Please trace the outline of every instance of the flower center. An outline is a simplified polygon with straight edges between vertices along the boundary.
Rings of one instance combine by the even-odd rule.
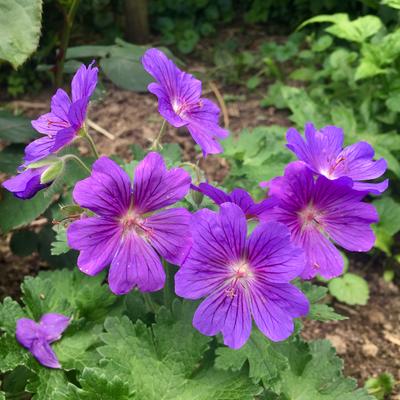
[[[255,276],[248,262],[244,260],[240,261],[235,263],[230,266],[231,272],[230,285],[225,289],[225,293],[227,297],[232,298],[236,296],[237,286],[240,285],[245,289],[248,285],[249,281]]]
[[[119,221],[122,227],[123,231],[123,235],[126,235],[132,232],[134,232],[142,236],[148,233],[150,233],[148,229],[143,225],[144,221],[142,218],[131,210],[129,210]]]
[[[330,179],[334,179],[336,178],[335,173],[338,167],[340,167],[346,159],[343,155],[341,155],[336,158],[336,160],[330,165],[329,169],[324,169],[320,171],[322,173],[321,174]]]
[[[310,203],[304,208],[300,211],[298,213],[300,220],[302,228],[302,229],[306,229],[310,227],[321,227],[322,222],[321,220],[322,214],[321,212],[317,210],[317,208]]]
[[[203,104],[201,100],[200,100],[196,103],[192,103],[179,100],[181,99],[174,98],[172,101],[172,107],[174,111],[177,115],[183,119],[190,110],[196,108],[202,108]]]

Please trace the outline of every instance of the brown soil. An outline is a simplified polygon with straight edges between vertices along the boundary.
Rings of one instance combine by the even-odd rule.
[[[306,321],[303,336],[308,339],[327,338],[331,340],[344,361],[346,373],[358,379],[361,385],[367,378],[385,371],[391,372],[398,382],[400,378],[400,304],[399,287],[392,283],[383,282],[382,272],[370,272],[374,268],[363,270],[364,266],[357,263],[350,268],[367,277],[371,291],[371,297],[367,306],[361,307],[350,307],[334,302],[336,310],[350,318],[346,321],[323,323]],[[139,94],[121,90],[108,84],[107,93],[103,100],[93,104],[90,113],[90,118],[115,136],[115,140],[111,140],[96,132],[91,132],[102,154],[117,154],[126,159],[131,158],[130,146],[136,143],[142,146],[148,146],[159,130],[162,120],[158,113],[156,100],[150,94]],[[290,125],[284,114],[273,108],[263,109],[259,108],[259,101],[266,91],[265,87],[250,95],[238,88],[229,87],[219,90],[225,95],[229,94],[237,96],[239,100],[226,104],[230,131],[237,132],[244,128],[273,124]],[[34,275],[42,268],[46,268],[45,264],[41,263],[37,255],[21,258],[11,254],[8,244],[9,238],[4,236],[0,241],[0,300],[7,295],[16,297],[20,294],[19,285],[25,275]],[[195,154],[193,142],[187,132],[168,127],[165,142],[178,142],[183,149],[185,159],[193,161]],[[209,157],[206,161],[202,160],[201,164],[209,179],[221,180],[227,170],[227,165],[216,157]],[[34,98],[28,98],[24,107],[28,115],[33,117],[48,110],[49,95],[45,93]],[[206,96],[215,99],[213,91],[205,86]],[[87,154],[88,150],[84,145],[80,145],[81,152]]]

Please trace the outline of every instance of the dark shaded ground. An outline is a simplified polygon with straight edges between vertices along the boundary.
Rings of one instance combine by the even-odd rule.
[[[367,307],[351,307],[335,303],[336,310],[350,318],[346,321],[323,323],[306,321],[303,334],[306,339],[323,338],[330,339],[345,362],[345,373],[358,379],[361,384],[369,377],[385,371],[391,372],[400,381],[400,304],[399,287],[392,283],[385,283],[382,278],[382,268],[379,264],[366,266],[360,261],[351,264],[351,269],[365,276],[370,284],[371,297]],[[96,132],[91,132],[102,154],[117,154],[127,159],[131,158],[130,146],[135,143],[146,147],[157,134],[162,121],[158,113],[156,100],[150,95],[123,91],[110,86],[106,98],[92,105],[89,118],[116,136],[114,141]],[[239,100],[226,105],[231,131],[238,132],[241,128],[275,124],[290,125],[284,114],[272,108],[262,110],[259,106],[259,101],[265,90],[247,96],[244,91],[229,87],[219,90],[224,94],[242,95]],[[37,255],[22,258],[12,255],[8,245],[9,237],[2,237],[0,241],[0,298],[10,295],[16,298],[19,294],[19,285],[25,275],[35,275],[39,269],[46,268],[46,263],[40,262]],[[169,127],[165,141],[178,142],[184,150],[185,159],[193,161],[195,155],[193,142],[186,132]],[[219,180],[226,174],[228,166],[216,157],[210,157],[200,163],[209,178]],[[48,110],[49,94],[29,99],[23,106],[28,115],[33,117]],[[214,98],[214,92],[205,86],[206,96]],[[80,145],[81,152],[87,154],[88,150],[84,145]]]

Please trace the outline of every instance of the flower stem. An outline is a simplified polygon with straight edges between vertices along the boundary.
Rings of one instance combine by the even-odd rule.
[[[169,265],[167,262],[163,261],[164,268],[166,273],[166,280],[163,293],[164,303],[165,307],[169,309],[171,308],[174,297],[174,273],[172,265]]]
[[[85,134],[85,137],[89,144],[94,155],[97,159],[99,158],[99,154],[97,150],[96,146],[92,138],[87,131]]]
[[[144,292],[142,292],[143,298],[146,306],[148,310],[154,314],[156,314],[156,309],[154,304],[151,298],[151,297],[150,293]]]
[[[180,168],[182,166],[187,166],[189,167],[195,172],[196,176],[197,184],[201,182],[202,176],[202,172],[197,162],[196,164],[189,162],[183,162],[179,164]]]
[[[90,176],[91,172],[91,171],[79,157],[75,155],[71,154],[68,154],[64,156],[63,159],[66,160],[70,159],[75,161],[84,169],[89,173]]]
[[[163,147],[162,146],[161,141],[165,133],[166,129],[166,120],[163,120],[160,130],[157,136],[150,147],[150,150],[154,150],[157,151],[162,150]]]

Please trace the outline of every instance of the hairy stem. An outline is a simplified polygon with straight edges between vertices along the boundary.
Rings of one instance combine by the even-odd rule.
[[[89,173],[90,176],[91,172],[91,171],[79,157],[75,155],[71,154],[68,154],[63,157],[64,160],[69,160],[69,159],[73,160],[79,164],[83,169]]]
[[[146,306],[149,312],[152,312],[154,315],[156,312],[156,308],[151,298],[151,297],[150,293],[142,292],[143,298]]]
[[[61,40],[59,50],[57,57],[55,71],[55,83],[56,87],[61,87],[63,82],[63,76],[65,57],[69,42],[71,31],[77,10],[80,0],[73,0],[70,8],[68,12],[64,12],[64,25],[63,30],[61,36]]]
[[[161,141],[165,133],[166,129],[166,120],[163,120],[163,122],[159,132],[156,138],[153,142],[150,148],[150,150],[156,150],[154,151],[162,150],[163,147],[162,146]]]
[[[174,274],[173,267],[167,263],[168,262],[163,261],[164,268],[166,273],[166,280],[163,293],[164,303],[164,304],[166,308],[170,309],[174,298]]]

